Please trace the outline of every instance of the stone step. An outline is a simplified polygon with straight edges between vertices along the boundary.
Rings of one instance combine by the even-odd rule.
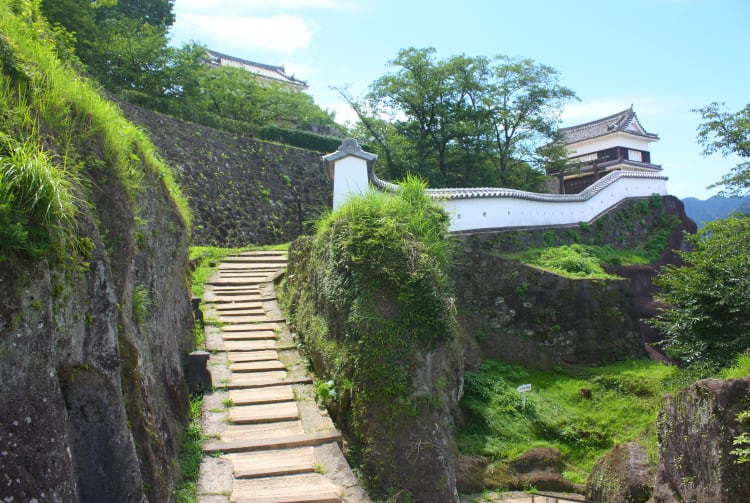
[[[248,452],[277,449],[293,448],[307,446],[316,446],[333,443],[342,444],[343,440],[341,433],[336,430],[296,434],[285,436],[274,436],[266,438],[241,438],[236,434],[230,434],[228,438],[233,438],[237,440],[225,441],[215,441],[204,444],[203,450],[207,453],[217,453]],[[243,427],[260,426],[264,424],[250,424],[246,425],[232,425],[229,427]],[[263,423],[270,426],[283,423]],[[222,433],[222,440],[225,438]]]
[[[239,424],[268,423],[299,419],[299,411],[296,402],[283,402],[281,403],[265,404],[231,407],[229,410],[229,419],[232,423]]]
[[[234,481],[231,499],[232,503],[340,503],[341,499],[338,495],[338,487],[322,475],[315,473],[310,474],[293,475],[252,479],[238,479]]]
[[[214,286],[210,286],[206,289],[212,292],[222,294],[220,293],[235,294],[239,292],[261,294],[260,286],[255,285],[246,285],[224,286],[220,286],[216,285]]]
[[[278,385],[277,383],[283,382],[288,376],[286,371],[263,371],[265,372],[243,373],[231,373],[227,388],[232,389],[255,387],[265,387],[257,385],[259,383],[272,383],[266,385],[273,386]]]
[[[247,266],[235,266],[237,267],[226,268],[222,268],[215,272],[214,274],[220,278],[233,277],[247,277],[251,278],[256,277],[274,277],[284,270],[277,267],[272,267],[256,269],[257,268],[248,269]]]
[[[259,300],[252,302],[240,302],[232,300],[231,301],[222,303],[214,307],[219,311],[242,310],[244,309],[254,311],[259,310],[263,310],[263,302]]]
[[[241,442],[246,442],[250,440],[256,442],[260,445],[264,441],[269,441],[273,439],[281,439],[285,437],[296,437],[304,434],[304,428],[301,420],[280,422],[236,425],[232,424],[228,425],[226,429],[220,433],[220,441],[208,443],[204,445],[204,449],[215,444],[219,447],[215,449],[210,449],[205,452],[223,452],[220,446]]]
[[[224,332],[232,332],[255,331],[262,331],[269,330],[274,331],[283,327],[283,325],[279,323],[248,323],[246,324],[235,324],[224,326],[223,329]]]
[[[273,386],[281,386],[291,384],[312,384],[312,379],[306,376],[302,377],[285,377],[281,378],[275,377],[259,377],[257,374],[253,376],[241,377],[243,374],[233,374],[233,378],[231,380],[226,386],[227,389],[242,389],[257,388]],[[275,372],[271,374],[276,374]]]
[[[211,293],[205,293],[203,301],[204,304],[212,304],[219,305],[227,303],[248,302],[271,300],[275,300],[275,297],[264,297],[259,293],[251,295],[243,294],[245,293],[234,295],[228,295],[222,294],[218,295]]]
[[[268,315],[262,304],[248,308],[249,307],[238,307],[234,304],[218,304],[214,306],[214,311],[221,316],[238,316],[242,315],[255,316],[259,316]]]
[[[232,363],[229,367],[231,372],[242,373],[252,373],[272,371],[283,371],[287,369],[280,361],[268,360],[269,361],[245,362]]]
[[[206,285],[219,286],[251,286],[267,282],[268,275],[263,274],[256,277],[250,278],[216,278],[209,280],[205,283]]]
[[[259,314],[255,315],[251,314],[241,315],[234,315],[225,313],[218,313],[220,321],[224,323],[242,324],[249,323],[247,324],[258,323],[283,323],[286,321],[282,318],[274,317],[272,318],[265,314]]]
[[[255,264],[272,264],[281,269],[285,268],[288,261],[286,257],[278,256],[279,257],[265,256],[267,257],[259,256],[234,256],[232,257],[227,257],[227,259],[222,261],[222,264],[245,264],[249,267],[251,267]]]
[[[243,479],[307,473],[313,473],[314,453],[312,447],[301,447],[297,448],[263,451],[257,451],[225,454],[223,457],[230,460],[233,465],[233,474],[236,479]]]
[[[257,351],[237,351],[229,352],[227,356],[228,360],[235,363],[274,360],[278,360],[279,356],[277,350],[261,350]]]
[[[275,403],[290,401],[295,401],[294,393],[291,384],[284,386],[277,386],[261,388],[256,388],[237,390],[230,390],[229,397],[235,406]]]
[[[261,330],[259,331],[236,331],[222,332],[222,336],[223,340],[258,340],[267,339],[276,340],[276,332],[269,330]]]
[[[283,269],[286,265],[286,260],[278,261],[263,259],[264,260],[256,259],[252,259],[247,261],[224,263],[220,264],[216,269],[221,272],[226,271],[233,271],[237,270],[242,271],[275,271]]]
[[[270,298],[257,290],[252,290],[244,289],[242,290],[207,290],[204,296],[204,303],[209,304],[221,304],[227,302],[235,302],[239,299],[246,299],[252,301],[263,301]],[[270,297],[271,300],[276,297]]]
[[[229,261],[222,261],[219,265],[224,265],[230,263],[236,262],[240,263],[244,261],[249,261],[253,263],[287,264],[288,260],[287,255],[233,255]]]
[[[224,349],[227,351],[248,351],[271,350],[276,348],[276,340],[263,339],[259,340],[224,340]]]
[[[286,254],[272,255],[247,255],[242,254],[233,256],[231,261],[227,261],[222,263],[237,262],[264,263],[270,263],[277,264],[284,267],[288,261],[288,258]]]

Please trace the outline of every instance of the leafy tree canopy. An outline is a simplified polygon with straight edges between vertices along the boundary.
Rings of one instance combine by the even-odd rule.
[[[738,112],[732,113],[723,109],[723,105],[715,102],[694,111],[700,114],[705,121],[698,127],[697,141],[704,147],[703,154],[710,155],[717,152],[725,156],[736,154],[743,160],[718,182],[710,187],[726,186],[720,195],[739,196],[750,194],[750,103]]]
[[[695,249],[690,252],[679,252],[686,264],[682,266],[669,265],[661,268],[655,282],[662,290],[661,297],[670,307],[662,311],[652,324],[666,334],[664,345],[670,354],[685,364],[701,366],[711,370],[731,364],[739,353],[750,349],[750,254],[750,217],[738,215],[709,223],[695,235],[686,237]]]
[[[573,91],[559,84],[557,70],[529,59],[516,59],[505,56],[491,58],[460,55],[439,60],[434,48],[402,49],[391,63],[394,70],[373,82],[365,98],[355,100],[346,89],[339,89],[340,95],[353,107],[359,118],[357,133],[382,156],[384,176],[402,179],[408,172],[427,178],[431,186],[497,185],[532,190],[542,190],[544,179],[541,169],[547,160],[539,148],[553,141],[562,108],[567,102],[577,99]]]
[[[209,66],[206,47],[193,42],[176,49],[168,45],[168,28],[174,21],[173,0],[39,0],[45,17],[56,27],[60,57],[71,60],[70,51],[85,65],[87,72],[108,90],[136,104],[206,125],[241,133],[251,133],[263,126],[272,125],[284,128],[324,131],[335,127],[334,116],[316,105],[308,94],[273,83],[260,81],[253,75],[241,69]]]

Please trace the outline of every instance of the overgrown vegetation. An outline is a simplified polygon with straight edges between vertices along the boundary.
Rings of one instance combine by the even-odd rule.
[[[123,118],[118,111],[71,68],[61,63],[57,57],[56,37],[41,14],[37,0],[14,1],[1,0],[0,5],[0,108],[0,171],[0,220],[3,224],[0,256],[12,251],[37,256],[51,251],[60,254],[63,249],[77,249],[76,214],[79,200],[86,200],[91,169],[104,169],[124,186],[134,202],[144,174],[150,172],[160,178],[177,203],[185,220],[189,221],[189,211],[168,167],[156,157],[153,146],[143,133]]]
[[[632,252],[616,251],[608,246],[599,246],[574,244],[558,247],[529,249],[517,254],[512,254],[511,257],[533,266],[564,276],[578,278],[603,279],[614,278],[614,276],[606,273],[602,267],[602,263],[622,263],[622,257],[632,257]]]
[[[226,66],[217,67],[209,64],[207,48],[194,42],[175,48],[168,45],[168,31],[175,19],[172,0],[108,0],[93,2],[89,0],[36,0],[55,29],[54,36],[58,42],[58,54],[90,76],[111,92],[133,103],[210,127],[262,138],[326,152],[334,151],[340,141],[310,131],[336,130],[333,114],[318,107],[310,95],[279,83],[262,81],[243,69]]]
[[[750,241],[750,217],[737,215],[734,217],[709,223],[696,234],[687,238],[693,247],[692,251],[678,252],[685,262],[682,266],[669,265],[661,269],[654,282],[662,288],[661,297],[668,305],[652,323],[665,334],[664,346],[670,355],[684,364],[701,367],[713,371],[731,364],[736,355],[750,349]]]
[[[286,244],[262,246],[251,245],[239,248],[228,248],[204,246],[195,246],[190,248],[189,258],[192,264],[193,270],[191,274],[191,290],[193,296],[202,298],[204,290],[204,285],[209,278],[213,273],[221,260],[230,255],[234,255],[245,251],[260,250],[284,250],[288,249],[288,243],[284,243]]]
[[[663,393],[674,390],[690,382],[692,376],[677,368],[648,360],[641,360],[594,368],[583,368],[576,373],[535,370],[487,359],[478,371],[465,373],[465,394],[461,404],[468,416],[467,426],[458,434],[459,447],[464,454],[487,456],[493,463],[514,457],[533,447],[552,446],[562,451],[566,465],[565,476],[576,482],[583,482],[593,463],[617,443],[633,440],[645,446],[652,461],[656,461],[656,417]],[[528,393],[525,409],[516,386],[531,383],[532,391]]]
[[[49,155],[29,140],[21,144],[13,138],[5,138],[5,145],[0,145],[0,262],[4,259],[5,251],[14,250],[37,258],[50,248],[59,252],[76,248],[78,206],[80,202],[74,188],[74,178],[51,162]]]
[[[196,495],[198,476],[203,454],[203,438],[201,419],[203,400],[202,395],[193,395],[190,402],[190,416],[184,439],[180,451],[179,459],[180,467],[180,481],[173,492],[177,503],[194,503],[198,500]]]
[[[646,200],[635,201],[626,210],[619,210],[611,215],[606,215],[595,222],[593,226],[585,223],[556,232],[548,231],[543,235],[544,246],[532,246],[522,250],[504,253],[505,257],[567,277],[595,279],[611,279],[616,277],[606,272],[606,266],[647,264],[657,262],[667,246],[670,234],[679,226],[679,219],[673,215],[658,215],[662,202],[660,197],[656,196]],[[609,240],[605,234],[610,226],[624,226],[623,232],[643,233],[643,238],[634,246],[627,247],[625,243],[613,244],[606,244]]]
[[[557,70],[532,60],[501,55],[493,57],[458,55],[438,60],[435,48],[409,48],[401,49],[390,64],[392,70],[372,83],[366,96],[355,100],[345,88],[338,91],[359,116],[356,133],[380,155],[382,169],[386,178],[401,179],[409,173],[424,177],[431,187],[501,186],[533,191],[544,190],[544,164],[554,163],[556,171],[564,168],[568,161],[564,148],[554,142],[559,139],[556,132],[559,116],[565,104],[577,99],[572,90],[560,84]]]
[[[393,461],[392,444],[388,453],[372,448],[376,440],[386,444],[393,441],[393,430],[417,413],[421,403],[414,395],[411,372],[415,367],[415,355],[419,350],[427,351],[454,337],[456,327],[450,302],[451,286],[446,272],[451,246],[446,237],[448,216],[424,194],[424,182],[409,178],[395,196],[373,191],[352,199],[320,221],[315,237],[298,240],[291,248],[288,275],[283,287],[283,305],[322,382],[335,382],[336,396],[326,395],[341,427],[349,431],[355,452],[362,453],[360,468],[376,494],[397,490]]]

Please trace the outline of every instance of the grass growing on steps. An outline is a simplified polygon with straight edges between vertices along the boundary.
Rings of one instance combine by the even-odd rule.
[[[199,395],[191,397],[190,410],[190,421],[187,428],[185,438],[182,445],[179,458],[181,471],[181,479],[174,492],[177,503],[193,503],[197,501],[197,483],[203,452],[202,446],[204,438],[202,433],[201,416],[203,397]]]
[[[465,395],[461,402],[469,420],[458,435],[459,447],[463,454],[486,456],[493,462],[514,457],[533,447],[549,446],[561,449],[567,470],[564,475],[575,482],[583,482],[595,461],[618,442],[635,441],[643,445],[652,460],[656,461],[656,417],[662,395],[692,382],[691,376],[674,366],[668,366],[648,360],[640,360],[593,368],[582,368],[576,373],[534,370],[489,359],[475,372],[467,372],[465,376]],[[528,393],[525,409],[516,386],[532,383],[532,391]],[[586,398],[587,392],[581,390],[590,390],[591,398]]]
[[[261,246],[251,245],[246,247],[236,248],[228,248],[204,246],[195,246],[190,248],[189,259],[194,263],[195,267],[191,275],[191,286],[193,296],[202,297],[204,292],[204,285],[221,261],[225,257],[247,251],[285,251],[290,247],[288,243],[277,245],[267,245]]]

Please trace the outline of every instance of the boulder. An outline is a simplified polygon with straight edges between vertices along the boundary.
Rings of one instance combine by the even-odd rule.
[[[542,491],[566,492],[577,493],[582,492],[582,487],[566,479],[561,475],[562,463],[561,453],[558,449],[550,447],[541,447],[529,450],[509,462],[495,465],[487,472],[487,486],[492,487],[523,490],[532,487]]]
[[[737,420],[737,413],[750,407],[750,376],[740,379],[729,380],[707,379],[699,381],[678,393],[665,396],[658,420],[659,459],[652,503],[688,502],[697,503],[732,503],[750,501],[750,464],[738,464],[736,456],[730,453],[734,448],[733,439],[745,430]]]
[[[587,480],[586,487],[586,499],[596,501],[606,501],[610,503],[646,503],[651,496],[653,488],[653,474],[648,463],[646,450],[641,446],[632,442],[627,442],[616,446],[596,462]]]
[[[459,456],[456,462],[456,487],[459,493],[465,494],[474,493],[478,493],[485,489],[484,477],[488,464],[488,459],[481,456]]]

